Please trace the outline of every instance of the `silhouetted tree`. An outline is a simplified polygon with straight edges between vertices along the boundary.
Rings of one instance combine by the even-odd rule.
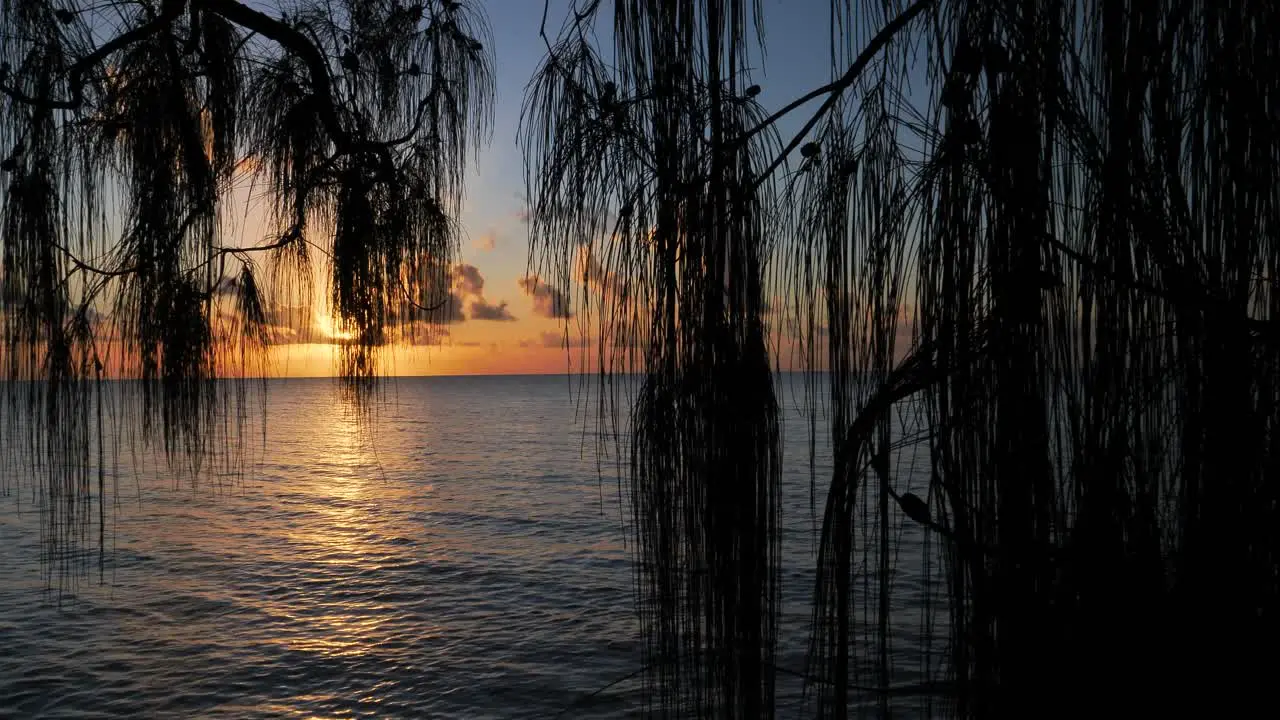
[[[943,663],[918,647],[922,672],[949,677],[956,691],[922,709],[976,717],[1071,714],[1117,704],[1127,711],[1178,706],[1226,687],[1214,702],[1262,702],[1280,599],[1280,485],[1276,480],[1277,364],[1276,336],[1280,144],[1272,98],[1280,97],[1274,3],[972,0],[832,1],[833,82],[768,115],[742,58],[762,27],[758,0],[578,2],[531,86],[524,123],[535,256],[549,275],[580,283],[579,306],[595,320],[605,395],[613,372],[637,368],[644,378],[632,411],[631,487],[651,694],[663,715],[753,716],[771,713],[777,586],[777,433],[767,336],[793,341],[825,392],[836,468],[826,488],[808,675],[821,716],[846,717],[858,687],[889,712],[894,675],[889,618],[896,596],[888,577],[902,522],[926,530],[922,562],[943,561],[947,592],[941,605],[949,655]],[[893,413],[915,413],[925,424],[931,481],[915,493],[899,492],[902,441],[889,432]],[[785,145],[776,133],[778,119],[804,111],[805,122]],[[612,26],[612,59],[600,58],[590,31]],[[765,293],[782,297],[785,317],[764,323]],[[930,644],[935,618],[927,617],[913,641]]]
[[[594,22],[599,2],[579,12],[537,73],[528,103],[525,144],[530,159],[531,235],[558,278],[586,257],[578,277],[607,298],[599,309],[602,368],[642,356],[644,378],[632,417],[632,506],[639,531],[638,571],[643,591],[640,607],[651,661],[650,688],[662,708],[682,708],[699,715],[765,717],[773,714],[773,658],[778,612],[777,521],[780,460],[777,408],[765,344],[763,264],[767,256],[769,185],[760,186],[761,175],[780,148],[745,78],[749,18],[745,2],[615,2],[615,57],[610,65],[599,58],[582,26]],[[748,141],[743,135],[759,125],[765,128]],[[609,269],[595,269],[601,256]]]
[[[31,468],[42,475],[52,522],[77,525],[97,467],[98,498],[102,498],[104,462],[90,462],[91,448],[103,449],[102,377],[114,373],[141,379],[143,431],[159,430],[169,454],[199,463],[213,444],[237,442],[220,420],[243,394],[225,393],[215,377],[253,373],[286,308],[309,321],[311,255],[317,251],[331,274],[329,303],[345,337],[341,374],[356,379],[374,376],[376,349],[438,312],[447,294],[467,148],[490,130],[493,87],[487,25],[474,5],[447,1],[352,0],[280,3],[274,10],[230,0],[123,0],[116,2],[6,0],[0,8],[0,246],[0,321],[11,447],[27,446]],[[233,221],[245,213],[246,187],[262,194],[267,238],[240,238]]]

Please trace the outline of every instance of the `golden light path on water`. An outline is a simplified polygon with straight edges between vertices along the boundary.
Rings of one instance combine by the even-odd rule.
[[[307,485],[299,490],[329,500],[314,504],[321,510],[313,522],[288,528],[290,546],[321,563],[340,565],[359,564],[363,572],[376,573],[382,570],[377,560],[383,552],[369,536],[368,529],[380,520],[370,511],[369,470],[379,466],[369,437],[363,437],[354,410],[335,395],[332,408],[313,425],[316,443],[325,450],[323,459]],[[313,631],[283,638],[280,643],[289,649],[339,656],[363,656],[390,638],[378,632],[385,624],[384,613],[392,610],[384,605],[351,603],[328,609],[319,616],[293,619],[303,621]]]

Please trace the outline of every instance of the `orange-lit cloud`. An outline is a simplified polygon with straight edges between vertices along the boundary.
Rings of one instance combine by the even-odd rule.
[[[497,247],[497,232],[496,228],[491,227],[482,234],[475,240],[474,245],[476,249],[482,252],[491,252]]]
[[[579,245],[576,251],[573,264],[574,278],[586,287],[599,293],[605,298],[614,301],[620,300],[629,294],[630,282],[624,275],[605,268],[589,245]]]
[[[454,287],[468,295],[482,295],[484,286],[484,278],[475,266],[467,264],[459,264],[453,269]]]
[[[470,308],[470,317],[474,320],[501,321],[514,321],[517,319],[509,312],[507,302],[503,301],[496,304],[490,304],[482,298],[472,301]]]
[[[538,338],[521,341],[520,346],[525,348],[538,347],[550,349],[585,348],[592,339],[578,335],[566,334],[562,332],[547,331],[540,334]]]
[[[531,275],[519,279],[518,283],[521,288],[533,301],[534,313],[544,318],[561,319],[572,317],[569,300],[563,291],[545,282],[538,275]]]

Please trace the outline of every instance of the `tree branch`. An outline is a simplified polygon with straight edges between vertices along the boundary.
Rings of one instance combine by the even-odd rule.
[[[830,93],[827,99],[772,163],[763,171],[753,184],[756,188],[770,176],[791,152],[795,150],[818,122],[834,105],[846,89],[854,84],[871,61],[908,23],[934,3],[934,0],[918,0],[880,30],[840,79],[797,100],[775,113],[758,126],[747,132],[738,142],[745,143],[748,139],[779,118],[803,104],[825,93]]]
[[[220,16],[232,23],[273,41],[289,53],[303,61],[308,71],[312,91],[319,101],[319,116],[328,134],[342,156],[369,152],[379,155],[383,164],[390,166],[391,158],[388,148],[412,139],[413,132],[385,143],[356,137],[344,127],[337,111],[328,61],[315,43],[302,32],[283,22],[234,0],[190,0],[191,6]],[[83,104],[84,74],[112,54],[170,26],[188,8],[188,0],[165,0],[160,16],[138,27],[118,35],[72,65],[69,72],[70,99],[36,98],[4,83],[4,78],[0,76],[0,92],[23,104],[63,109],[77,109]],[[413,130],[420,129],[421,118]]]
[[[167,27],[182,14],[187,4],[186,0],[164,0],[160,16],[140,26],[115,37],[72,65],[69,72],[71,99],[63,100],[31,97],[17,89],[3,83],[4,78],[0,76],[0,91],[17,101],[25,104],[58,109],[78,109],[83,103],[84,73],[113,53],[141,40]]]
[[[205,10],[219,15],[231,22],[273,41],[298,58],[307,66],[313,92],[319,100],[319,117],[340,155],[350,155],[368,152],[376,154],[384,170],[393,174],[394,166],[389,147],[409,141],[422,122],[415,124],[415,132],[389,141],[375,141],[357,137],[344,127],[337,113],[328,61],[313,41],[300,31],[285,23],[234,0],[192,0],[200,3]]]
[[[205,9],[218,15],[235,24],[255,32],[273,41],[303,61],[309,72],[313,92],[322,101],[320,113],[321,119],[334,142],[342,151],[356,152],[355,140],[342,124],[336,112],[328,61],[310,39],[300,31],[281,21],[233,0],[199,0]]]

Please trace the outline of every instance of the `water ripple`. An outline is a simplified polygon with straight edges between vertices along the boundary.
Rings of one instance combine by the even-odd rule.
[[[378,419],[371,444],[327,381],[272,383],[266,409],[268,438],[252,473],[216,488],[189,489],[167,476],[154,456],[138,474],[123,466],[103,583],[81,578],[58,603],[42,592],[38,515],[12,497],[0,499],[0,717],[288,718],[293,717],[546,717],[640,667],[629,555],[624,546],[615,477],[598,478],[595,460],[580,453],[584,439],[561,377],[547,380],[461,379],[402,381]],[[806,471],[789,479],[784,633],[780,662],[802,668],[813,539]],[[574,717],[619,717],[636,708],[635,682],[618,684],[575,709]],[[918,575],[898,578],[905,593],[922,593]],[[802,457],[808,441],[789,437],[788,456]]]

